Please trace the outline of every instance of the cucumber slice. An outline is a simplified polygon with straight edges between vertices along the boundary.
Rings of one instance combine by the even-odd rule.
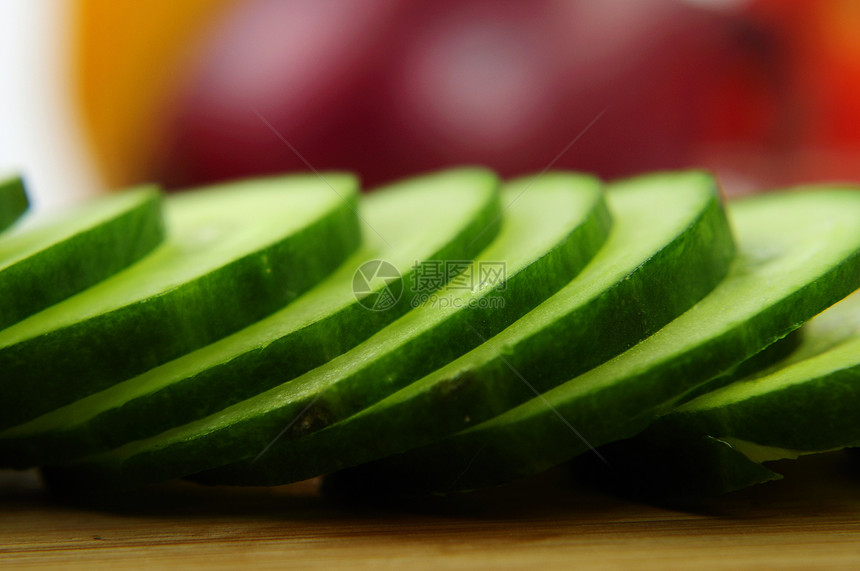
[[[750,376],[759,374],[763,371],[768,370],[790,356],[801,347],[801,342],[805,336],[804,332],[805,326],[791,332],[783,338],[778,340],[763,350],[746,360],[685,394],[675,405],[678,406],[705,394]]]
[[[62,462],[156,434],[220,410],[298,376],[346,351],[411,308],[407,295],[384,311],[369,311],[358,302],[352,288],[355,270],[370,260],[383,259],[401,274],[405,292],[416,288],[412,267],[416,260],[473,258],[497,233],[499,224],[493,224],[500,211],[498,178],[492,172],[481,169],[453,169],[393,184],[361,199],[361,216],[364,221],[364,246],[327,279],[283,309],[223,339],[149,371],[0,434],[0,465],[16,467]],[[384,287],[394,290],[394,282],[376,284],[374,292]]]
[[[109,277],[144,257],[164,240],[164,226],[161,213],[161,194],[156,188],[150,186],[95,199],[58,213],[34,212],[27,214],[22,220],[0,236],[0,319],[0,329],[8,327]]]
[[[822,188],[806,191],[775,193],[747,199],[733,204],[729,210],[737,232],[740,253],[727,278],[699,303],[653,335],[612,360],[493,419],[438,442],[355,471],[356,477],[376,477],[422,490],[466,490],[499,483],[540,472],[601,444],[633,436],[670,408],[691,389],[751,357],[860,285],[860,191]]]
[[[13,177],[0,181],[0,233],[14,222],[27,210],[29,203],[23,182],[19,177]]]
[[[166,203],[166,219],[170,237],[161,247],[131,267],[0,332],[0,428],[15,426],[213,341],[267,315],[327,275],[358,246],[360,238],[354,203],[357,193],[357,181],[350,175],[331,173],[322,178],[306,175],[247,181],[171,196]]]
[[[640,435],[616,445],[608,453],[613,461],[634,468],[648,483],[647,491],[675,495],[727,492],[782,477],[761,464],[768,461],[797,458],[802,455],[860,446],[860,422],[856,413],[860,407],[860,291],[815,318],[804,327],[804,338],[797,350],[788,357],[759,373],[691,401],[658,420]]]
[[[325,430],[292,442],[280,442],[255,462],[231,466],[199,476],[202,481],[259,485],[299,480],[382,457],[436,440],[503,412],[534,396],[517,372],[521,370],[535,390],[545,390],[616,355],[675,318],[709,292],[727,272],[735,251],[732,236],[720,202],[714,178],[701,172],[648,175],[613,185],[607,195],[615,223],[607,244],[579,276],[525,317],[475,350],[377,404]]]
[[[480,343],[482,338],[491,335],[529,310],[574,276],[600,248],[608,232],[609,220],[600,183],[592,177],[551,172],[536,180],[515,180],[503,190],[503,203],[516,205],[506,211],[499,236],[462,275],[477,276],[476,269],[489,262],[505,262],[505,279],[477,282],[464,289],[445,288],[438,299],[449,299],[449,304],[423,304],[351,350],[309,373],[221,412],[146,440],[136,441],[108,453],[89,457],[70,467],[70,472],[83,475],[79,482],[86,485],[107,481],[121,488],[181,476],[260,454],[272,440],[287,440],[312,432],[356,412]],[[485,303],[494,298],[502,302]]]

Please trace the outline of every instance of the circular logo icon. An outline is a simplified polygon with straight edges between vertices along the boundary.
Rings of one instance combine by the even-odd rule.
[[[400,273],[395,266],[385,260],[371,260],[361,265],[354,274],[352,288],[357,301],[366,308],[373,311],[384,311],[395,305],[399,300],[403,291],[403,284]]]

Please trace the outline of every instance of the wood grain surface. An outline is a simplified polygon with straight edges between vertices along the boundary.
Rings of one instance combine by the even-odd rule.
[[[533,479],[468,495],[418,500],[353,500],[323,496],[316,481],[269,489],[206,488],[178,482],[127,495],[73,502],[50,497],[41,487],[35,473],[0,472],[0,569],[57,565],[90,569],[113,568],[275,567],[304,568],[428,568],[629,568],[644,569],[833,568],[860,569],[860,461],[847,455],[831,454],[778,464],[787,479],[683,508],[663,506],[622,498],[571,480],[569,469],[560,469]]]

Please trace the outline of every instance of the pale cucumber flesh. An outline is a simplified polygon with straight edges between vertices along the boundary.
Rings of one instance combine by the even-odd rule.
[[[165,213],[169,235],[166,241],[140,261],[93,286],[0,332],[0,429],[17,425],[112,385],[211,342],[260,319],[283,306],[331,272],[358,246],[360,234],[354,205],[358,184],[352,175],[325,173],[324,178],[308,175],[242,181],[175,195],[166,200]]]
[[[652,336],[612,360],[493,419],[424,448],[394,456],[356,473],[424,490],[453,491],[495,484],[537,473],[605,443],[631,437],[667,411],[690,390],[752,356],[860,286],[860,191],[824,188],[806,191],[775,193],[741,201],[729,207],[738,237],[739,255],[728,277],[698,304]]]
[[[19,467],[60,462],[150,436],[215,412],[300,375],[334,358],[398,317],[410,307],[409,291],[414,288],[413,265],[418,261],[430,259],[470,259],[498,233],[499,181],[493,173],[479,169],[454,169],[397,183],[364,197],[360,204],[364,238],[363,247],[340,266],[332,275],[281,310],[225,338],[119,384],[51,412],[25,424],[0,433],[0,465]],[[404,292],[399,303],[383,311],[372,311],[358,303],[352,287],[356,271],[365,262],[382,258],[401,273]]]
[[[503,204],[516,200],[516,206],[507,211],[497,238],[473,263],[500,261],[506,262],[506,280],[462,290],[445,290],[439,294],[467,301],[497,296],[504,301],[503,307],[490,311],[465,303],[446,306],[421,305],[352,350],[299,378],[201,420],[67,466],[66,477],[87,474],[82,478],[91,484],[98,482],[123,487],[185,475],[259,454],[275,437],[290,439],[318,429],[360,410],[440,365],[482,342],[483,337],[503,328],[572,278],[590,259],[606,239],[609,221],[599,182],[589,177],[555,173],[545,175],[526,192],[522,192],[525,181],[516,181],[503,190]]]
[[[352,417],[319,432],[293,441],[281,440],[258,459],[200,475],[198,479],[212,483],[271,484],[304,479],[385,456],[436,440],[503,412],[534,396],[532,389],[545,390],[625,350],[693,305],[715,286],[727,271],[735,252],[731,233],[720,203],[715,180],[702,172],[649,175],[615,184],[607,194],[615,225],[606,244],[585,270],[561,290],[510,327],[471,352]]]

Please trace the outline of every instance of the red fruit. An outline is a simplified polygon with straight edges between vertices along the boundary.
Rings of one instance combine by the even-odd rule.
[[[370,185],[416,172],[451,164],[482,163],[507,175],[540,170],[550,165],[579,168],[613,177],[645,169],[683,166],[695,159],[695,147],[711,124],[708,113],[718,81],[714,73],[745,55],[735,40],[740,21],[725,15],[666,0],[593,2],[565,0],[505,1],[473,0],[419,2],[331,0],[300,2],[258,0],[242,3],[202,45],[200,64],[175,108],[168,150],[161,159],[162,178],[174,186],[268,172],[309,168],[290,145],[315,169],[355,169]]]

